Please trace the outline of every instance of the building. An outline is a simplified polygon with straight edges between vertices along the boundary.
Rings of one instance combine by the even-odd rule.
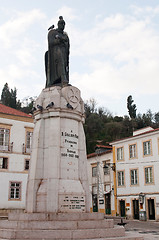
[[[21,209],[25,208],[25,199],[27,179],[28,173],[30,156],[32,135],[34,126],[32,116],[29,115],[15,109],[6,106],[0,103],[0,197],[0,209]]]
[[[91,207],[91,211],[96,212],[103,212],[107,214],[115,215],[116,214],[115,207],[114,191],[116,191],[116,185],[114,185],[115,174],[115,163],[113,163],[113,160],[112,147],[110,146],[97,145],[95,153],[90,154],[87,156],[88,170],[88,176],[90,191]]]
[[[122,216],[128,216],[129,218],[145,220],[147,219],[152,220],[159,220],[159,129],[154,129],[150,127],[147,127],[133,132],[133,136],[131,137],[112,142],[110,143],[113,147],[114,162],[116,162],[116,168],[117,190],[117,212]]]

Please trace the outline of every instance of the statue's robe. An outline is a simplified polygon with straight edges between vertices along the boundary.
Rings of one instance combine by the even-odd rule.
[[[49,31],[48,36],[48,52],[46,52],[45,57],[46,77],[47,75],[46,87],[49,87],[53,85],[67,84],[69,81],[69,39],[66,33],[64,32],[59,32],[58,29],[53,29]],[[60,38],[57,37],[58,34]]]

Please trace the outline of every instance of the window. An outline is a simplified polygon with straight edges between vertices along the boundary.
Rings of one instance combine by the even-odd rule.
[[[95,177],[97,174],[97,167],[92,167],[92,177]]]
[[[110,174],[110,169],[108,165],[106,165],[105,167],[104,165],[103,172],[104,170],[104,175],[106,175]]]
[[[136,144],[132,144],[134,145],[130,145],[129,148],[129,152],[130,160],[132,158],[136,158]]]
[[[27,131],[26,136],[26,153],[30,153],[31,148],[32,138],[33,132]]]
[[[117,160],[123,160],[123,147],[119,148],[117,148]]]
[[[137,169],[134,169],[130,171],[131,175],[131,185],[135,185],[138,184],[138,178],[137,173]]]
[[[92,193],[93,195],[97,194],[97,187],[96,186],[92,186]]]
[[[124,171],[119,171],[118,174],[118,186],[124,186]]]
[[[10,197],[8,198],[12,199],[19,200],[21,196],[21,182],[10,182]]]
[[[29,170],[29,165],[30,159],[25,159],[25,163],[24,170]]]
[[[0,150],[3,150],[8,151],[9,149],[9,142],[10,130],[5,128],[0,128]]]
[[[2,157],[0,157],[0,169],[7,169],[8,167],[8,158]]]
[[[153,176],[152,171],[152,167],[149,167],[145,168],[145,182],[146,184],[153,183]]]
[[[147,141],[143,142],[143,149],[144,155],[150,155],[151,153],[151,142],[150,141]]]

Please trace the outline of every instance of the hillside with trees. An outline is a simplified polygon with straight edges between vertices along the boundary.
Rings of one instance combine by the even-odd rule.
[[[102,107],[97,108],[97,104],[95,99],[91,99],[85,103],[84,108],[85,106],[85,118],[86,116],[84,127],[85,133],[86,135],[87,153],[91,153],[95,151],[95,145],[100,144],[105,145],[114,140],[115,140],[127,137],[132,136],[133,131],[139,129],[149,126],[155,128],[159,128],[159,112],[153,114],[150,109],[145,113],[141,114],[141,113],[136,114],[137,108],[131,95],[127,99],[127,107],[129,115],[121,116],[115,116],[108,110]],[[22,111],[26,113],[30,113],[33,107],[34,102],[36,97],[28,97],[23,101],[17,100],[17,88],[10,89],[7,82],[2,89],[1,98],[1,102],[5,105]]]
[[[85,103],[85,110],[86,118],[84,126],[86,137],[87,153],[91,153],[94,152],[96,144],[101,144],[105,145],[114,140],[121,139],[127,137],[132,136],[133,131],[139,129],[143,128],[147,126],[150,126],[154,128],[159,128],[159,112],[154,113],[149,109],[146,113],[142,114],[140,113],[136,114],[136,104],[133,103],[132,96],[127,97],[127,106],[129,115],[121,116],[113,116],[113,114],[106,109],[102,108],[103,107],[96,108],[96,103],[94,99],[91,99]]]

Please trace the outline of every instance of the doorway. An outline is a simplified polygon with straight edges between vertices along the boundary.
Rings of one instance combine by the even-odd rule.
[[[139,200],[135,200],[137,199],[133,200],[133,218],[135,219],[139,219]]]
[[[119,201],[120,203],[120,213],[121,217],[125,217],[125,200],[121,200]]]
[[[98,203],[97,194],[93,194],[92,196],[93,206],[93,212],[98,212]]]
[[[155,220],[155,210],[154,199],[148,199],[148,214],[149,220]]]
[[[111,197],[110,193],[106,194],[105,195],[105,213],[107,214],[111,214]]]

